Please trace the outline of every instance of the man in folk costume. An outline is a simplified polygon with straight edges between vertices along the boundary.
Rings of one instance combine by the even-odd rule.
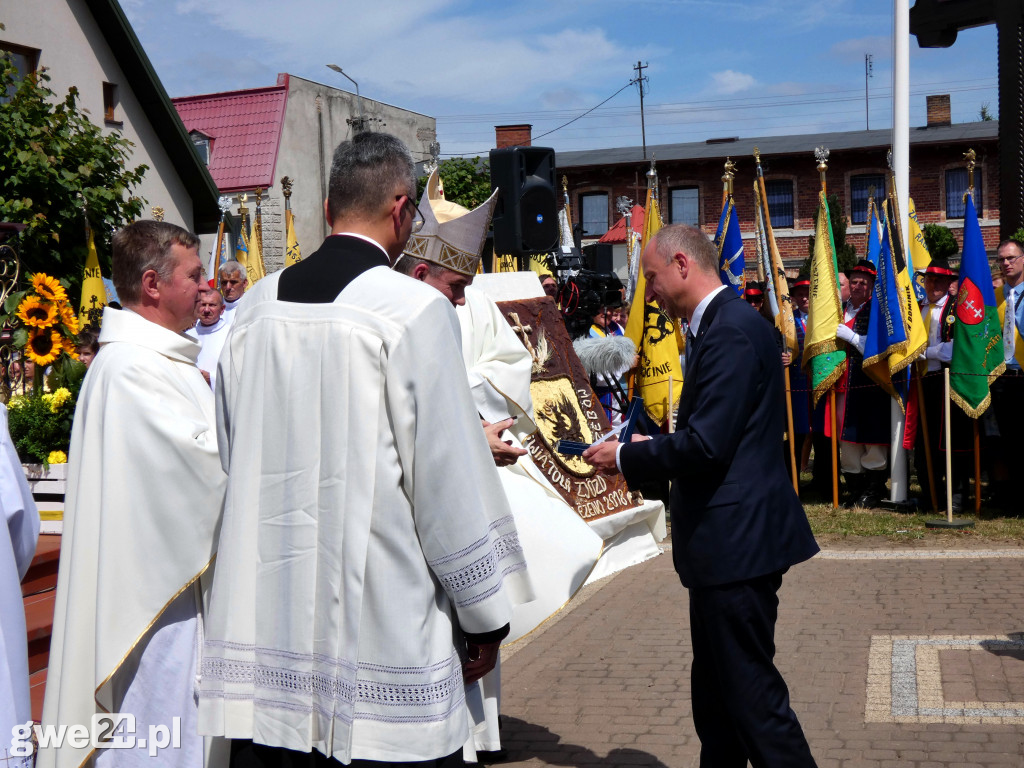
[[[847,343],[848,353],[847,370],[842,393],[837,408],[839,415],[840,461],[850,496],[846,506],[875,506],[884,495],[887,478],[888,450],[890,435],[890,396],[863,372],[863,360],[876,272],[874,264],[862,258],[849,273],[850,299],[845,306],[844,323],[837,327],[836,338]]]
[[[420,206],[426,223],[421,231],[413,235],[394,269],[436,288],[455,305],[461,329],[462,353],[474,404],[488,438],[514,516],[537,599],[516,609],[512,622],[512,637],[520,637],[556,611],[576,592],[600,557],[603,541],[554,490],[522,449],[522,440],[535,430],[530,390],[533,356],[511,327],[499,308],[484,292],[472,286],[497,193],[473,211],[443,199],[438,192],[438,178],[436,169],[428,180]],[[489,762],[503,754],[498,727],[500,703],[500,666],[467,688],[467,699],[473,720],[471,736],[463,753],[467,761]]]
[[[8,431],[6,408],[0,404],[0,516],[4,517],[6,533],[0,536],[0,760],[6,768],[32,768],[33,756],[12,754],[13,729],[31,723],[29,672],[26,633],[25,608],[20,585],[33,559],[36,549],[40,525],[40,519],[20,461]]]
[[[1020,509],[1020,500],[1015,483],[1011,480],[1024,464],[1024,368],[1024,268],[1024,246],[1011,239],[1000,244],[996,258],[1004,284],[995,290],[999,319],[1003,329],[1004,372],[991,383],[992,404],[1001,439],[1000,457],[1006,465],[1007,477],[996,485],[997,501],[1006,509]]]
[[[182,333],[195,322],[202,271],[196,235],[170,223],[147,220],[132,223],[114,235],[112,243],[113,281],[125,310],[104,309],[99,351],[81,389],[73,425],[62,545],[43,716],[44,726],[87,724],[99,712],[133,714],[136,735],[180,723],[181,748],[160,752],[160,765],[202,767],[204,743],[198,734],[195,683],[203,601],[199,583],[214,558],[225,479],[218,457],[213,394],[196,366],[199,344]],[[40,750],[38,766],[76,768],[91,758],[96,766],[150,763],[148,748],[82,750],[66,743],[62,748]]]
[[[924,360],[919,363],[925,415],[927,422],[929,447],[937,493],[941,499],[945,480],[944,384],[943,369],[949,367],[952,355],[956,300],[948,294],[950,285],[957,277],[943,257],[934,257],[925,271],[924,283],[926,296],[920,306],[923,320],[928,333],[928,342]],[[960,407],[952,407],[951,412],[951,430],[953,450],[953,513],[960,511],[964,494],[968,492],[971,476],[972,426],[969,418]],[[928,476],[923,429],[918,428],[915,444],[915,468],[921,488],[928,494]]]
[[[231,765],[461,765],[469,724],[463,685],[492,669],[516,604],[532,598],[517,532],[475,412],[461,362],[458,322],[451,304],[434,289],[391,272],[390,265],[423,222],[415,203],[414,163],[405,144],[385,133],[364,133],[338,146],[333,158],[325,214],[332,233],[316,253],[258,282],[238,311],[219,363],[217,398],[222,459],[229,473],[219,553],[205,638],[200,697],[200,731],[233,739]]]

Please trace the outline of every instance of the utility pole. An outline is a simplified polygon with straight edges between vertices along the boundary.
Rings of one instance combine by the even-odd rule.
[[[873,56],[870,54],[865,54],[865,102],[866,124],[866,129],[870,131],[869,112],[868,87],[868,79],[873,76]]]
[[[637,84],[639,88],[640,98],[641,121],[643,154],[643,160],[647,159],[643,100],[644,98],[644,84],[648,81],[647,77],[643,75],[643,70],[649,67],[647,64],[642,64],[639,60],[633,68],[637,75],[631,82],[631,84]]]

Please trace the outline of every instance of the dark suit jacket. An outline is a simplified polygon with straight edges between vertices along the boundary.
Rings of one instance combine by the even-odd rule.
[[[630,486],[654,479],[673,479],[670,503],[674,565],[685,587],[724,585],[779,571],[810,558],[819,550],[784,463],[782,444],[784,432],[785,396],[782,367],[769,324],[729,289],[719,292],[706,308],[688,361],[675,433],[623,446],[618,460]]]

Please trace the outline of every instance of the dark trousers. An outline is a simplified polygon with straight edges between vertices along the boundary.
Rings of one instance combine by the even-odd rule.
[[[230,768],[340,768],[343,764],[339,761],[325,756],[315,750],[308,753],[255,743],[250,740],[233,739],[231,745]],[[368,760],[354,760],[347,764],[353,768],[463,768],[462,749],[451,755],[433,760],[409,762],[387,762]]]
[[[1009,369],[991,383],[990,389],[994,414],[1000,435],[1000,459],[1005,463],[1007,480],[997,489],[1003,504],[1012,503],[1011,489],[1020,486],[1015,481],[1024,465],[1024,377],[1019,369]]]
[[[775,647],[774,636],[778,605],[777,593],[782,581],[782,571],[746,581],[714,587],[691,588],[689,592],[693,663],[691,677],[693,715],[696,731],[701,741],[700,768],[745,768],[748,760],[754,768],[812,768],[816,765],[798,720],[790,705],[787,685],[774,664]]]

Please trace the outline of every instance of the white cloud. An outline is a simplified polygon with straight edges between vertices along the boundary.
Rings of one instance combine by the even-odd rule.
[[[757,83],[756,79],[751,75],[733,70],[725,70],[711,74],[712,88],[713,91],[724,95],[730,95],[743,92],[752,89]]]

